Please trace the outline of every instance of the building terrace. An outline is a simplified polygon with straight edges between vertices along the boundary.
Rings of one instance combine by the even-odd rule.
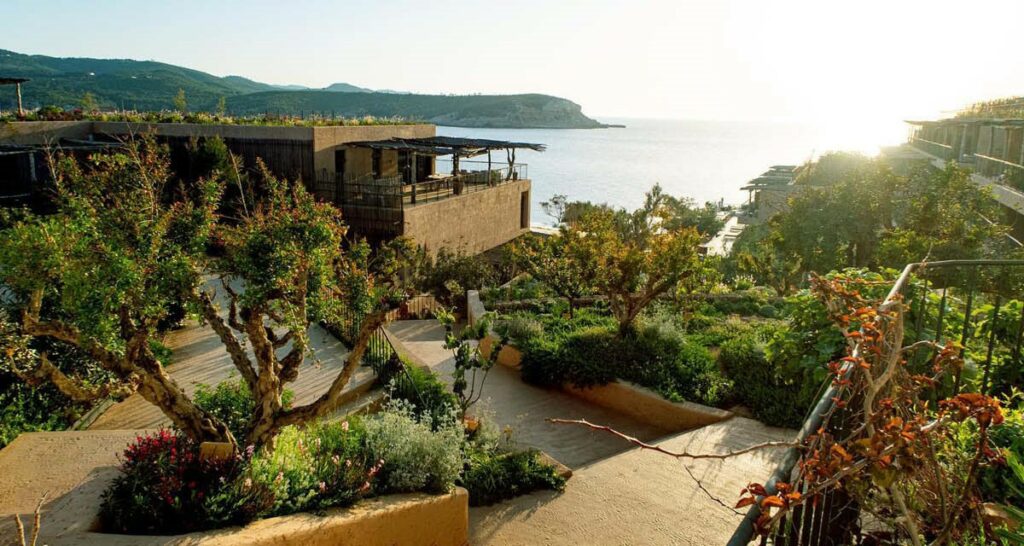
[[[46,187],[46,155],[51,148],[92,151],[140,135],[149,135],[171,146],[172,154],[205,139],[217,137],[251,169],[260,161],[276,176],[301,181],[319,198],[337,204],[354,233],[376,241],[407,235],[432,253],[444,248],[476,253],[498,246],[529,230],[531,185],[525,165],[515,161],[516,149],[545,150],[542,144],[436,136],[436,126],[425,124],[282,126],[197,123],[165,123],[77,120],[0,123],[0,197],[21,198]],[[505,158],[495,158],[495,152],[503,151]]]

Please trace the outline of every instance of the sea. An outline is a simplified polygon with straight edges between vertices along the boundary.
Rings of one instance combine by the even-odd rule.
[[[699,203],[708,202],[738,204],[746,201],[747,195],[740,188],[773,165],[803,163],[827,151],[838,150],[856,151],[870,155],[877,153],[881,146],[897,144],[906,138],[906,130],[899,120],[877,123],[814,123],[711,121],[616,118],[600,117],[603,123],[624,125],[624,128],[586,129],[497,129],[437,127],[437,135],[495,139],[546,144],[546,151],[517,150],[516,162],[527,164],[527,175],[532,181],[531,223],[538,225],[552,225],[539,204],[557,194],[564,194],[571,200],[589,201],[632,209],[640,206],[645,192],[657,182],[671,195],[690,198]],[[494,166],[504,165],[506,157],[504,152],[493,152]]]

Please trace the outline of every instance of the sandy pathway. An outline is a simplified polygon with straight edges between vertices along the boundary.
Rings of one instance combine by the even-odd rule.
[[[751,419],[737,418],[688,432],[670,433],[575,399],[561,392],[536,388],[521,381],[518,372],[497,365],[492,371],[484,388],[486,406],[500,424],[514,426],[519,443],[545,451],[575,471],[563,493],[543,491],[490,506],[470,509],[471,544],[480,545],[684,544],[689,545],[725,544],[742,518],[702,492],[678,460],[632,447],[617,438],[577,427],[551,425],[544,420],[549,417],[584,418],[674,449],[700,453],[732,451],[765,441],[793,439],[796,431],[767,427]],[[765,479],[778,462],[783,451],[777,449],[724,460],[691,462],[686,466],[713,495],[729,505],[735,502],[746,483]],[[388,327],[403,349],[416,363],[429,366],[449,381],[452,367],[451,354],[442,348],[443,329],[434,321],[401,321]]]
[[[633,419],[577,399],[558,391],[535,387],[521,381],[519,372],[502,366],[494,366],[484,384],[484,398],[470,411],[490,416],[502,426],[512,426],[516,440],[521,444],[542,450],[569,467],[574,469],[586,464],[615,454],[629,448],[628,443],[613,437],[583,428],[547,423],[547,418],[582,418],[598,423],[607,424],[619,430],[645,440],[659,438],[671,431],[642,423]],[[404,348],[407,355],[418,364],[428,366],[444,380],[450,382],[453,365],[451,353],[442,347],[444,328],[432,320],[395,322],[388,326],[389,330]]]

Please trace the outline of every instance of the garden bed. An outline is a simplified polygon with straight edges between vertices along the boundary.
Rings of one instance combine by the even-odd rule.
[[[117,448],[134,439],[137,433],[125,431],[25,433],[0,453],[0,474],[6,477],[0,489],[0,536],[13,535],[13,514],[20,513],[24,522],[43,493],[49,492],[48,503],[42,511],[42,533],[40,543],[61,544],[136,544],[159,545],[186,544],[301,544],[305,546],[335,544],[382,545],[420,543],[443,545],[464,545],[468,539],[468,493],[460,488],[445,494],[399,494],[366,499],[349,508],[328,509],[321,515],[302,513],[259,520],[245,526],[173,536],[114,535],[99,532],[98,513],[102,492],[117,474]],[[47,465],[37,464],[44,457]]]

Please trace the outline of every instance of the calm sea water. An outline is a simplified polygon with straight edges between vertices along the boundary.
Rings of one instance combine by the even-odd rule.
[[[644,192],[657,182],[673,195],[690,197],[699,202],[724,200],[728,203],[742,203],[747,197],[739,188],[773,164],[799,164],[827,150],[841,149],[876,152],[879,144],[893,144],[899,141],[902,129],[898,125],[880,130],[839,126],[760,122],[724,122],[601,118],[602,122],[624,124],[627,128],[573,130],[569,129],[481,129],[438,127],[437,134],[542,143],[548,146],[544,153],[517,150],[517,162],[528,163],[528,174],[533,182],[531,217],[534,224],[552,224],[538,204],[556,194],[565,194],[574,200],[586,200],[631,208],[641,205]],[[493,159],[498,166],[505,161],[505,152],[496,152]]]

